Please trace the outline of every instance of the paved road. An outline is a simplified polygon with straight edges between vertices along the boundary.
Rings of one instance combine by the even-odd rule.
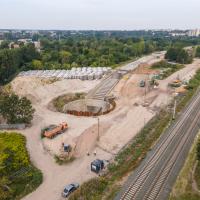
[[[196,94],[175,123],[164,133],[150,153],[147,156],[138,169],[131,175],[121,191],[115,199],[116,200],[163,200],[168,199],[170,193],[173,185],[183,165],[188,153],[190,148],[199,129],[200,115],[200,92]]]

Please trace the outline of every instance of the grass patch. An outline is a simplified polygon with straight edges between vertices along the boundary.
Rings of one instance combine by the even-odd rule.
[[[42,175],[41,171],[36,168],[31,164],[28,153],[26,149],[26,142],[25,137],[20,134],[12,132],[13,133],[0,132],[0,200],[16,200],[20,199],[24,196],[33,191],[42,183]]]
[[[151,68],[154,69],[158,69],[162,70],[162,73],[160,75],[160,79],[164,79],[166,78],[177,71],[183,68],[184,66],[185,65],[177,64],[173,64],[169,63],[166,61],[162,61],[158,62],[152,65]]]
[[[148,152],[156,142],[168,126],[170,123],[172,118],[172,114],[166,110],[161,110],[158,115],[153,118],[136,136],[115,158],[114,162],[109,165],[107,173],[103,176],[104,184],[101,183],[101,179],[95,179],[96,183],[93,182],[93,179],[88,181],[81,186],[79,190],[70,196],[69,200],[81,200],[79,199],[88,200],[92,199],[97,200],[105,199],[108,200],[113,200],[113,195],[117,193],[120,186],[115,191],[114,187],[122,180],[122,178],[126,176],[136,168],[145,157]],[[180,96],[177,103],[177,111],[180,112],[186,105],[198,89],[200,82],[200,71],[197,71],[196,75],[193,78],[188,85],[188,90],[184,96]],[[94,193],[98,194],[92,198]],[[195,200],[196,196],[194,194],[194,200]],[[90,185],[90,188],[85,186]],[[96,186],[99,184],[99,187]],[[181,199],[183,200],[185,197]]]
[[[121,188],[121,185],[117,184],[114,184],[110,187],[108,187],[108,191],[105,191],[104,194],[105,194],[103,198],[103,200],[113,200],[114,199]]]
[[[71,93],[64,95],[60,96],[53,100],[53,105],[58,112],[63,112],[63,109],[64,105],[65,105],[70,102],[81,99],[84,99],[86,94],[84,93]]]
[[[196,161],[196,152],[197,140],[198,142],[197,137],[196,137],[195,141],[190,150],[189,154],[181,171],[179,174],[175,184],[172,190],[169,200],[193,200],[200,199],[200,197],[194,190],[193,192],[192,183],[192,171]],[[200,171],[198,171],[198,178],[200,175]],[[197,179],[200,180],[200,178]],[[195,177],[196,179],[196,174]]]
[[[199,160],[196,168],[194,178],[195,176],[195,180],[197,184],[199,191],[200,189],[200,162]]]

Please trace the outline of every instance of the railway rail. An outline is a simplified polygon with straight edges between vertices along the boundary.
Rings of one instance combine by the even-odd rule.
[[[198,126],[200,114],[200,92],[198,92],[192,99],[181,115],[175,123],[164,133],[155,146],[141,165],[129,179],[122,190],[115,199],[120,200],[161,200],[167,199],[172,187],[181,168],[183,164],[188,152],[197,133],[199,128]]]

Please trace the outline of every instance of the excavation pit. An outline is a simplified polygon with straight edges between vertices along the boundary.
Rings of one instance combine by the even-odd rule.
[[[78,116],[96,116],[109,113],[110,112],[115,109],[115,102],[110,102],[102,100],[90,99],[83,99],[79,100],[73,101],[65,105],[63,110],[65,111],[63,112],[70,114]]]

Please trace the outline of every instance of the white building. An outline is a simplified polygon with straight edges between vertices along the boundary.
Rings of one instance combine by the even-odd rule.
[[[196,37],[200,36],[200,29],[196,29],[194,30],[189,30],[187,35],[191,37]]]

